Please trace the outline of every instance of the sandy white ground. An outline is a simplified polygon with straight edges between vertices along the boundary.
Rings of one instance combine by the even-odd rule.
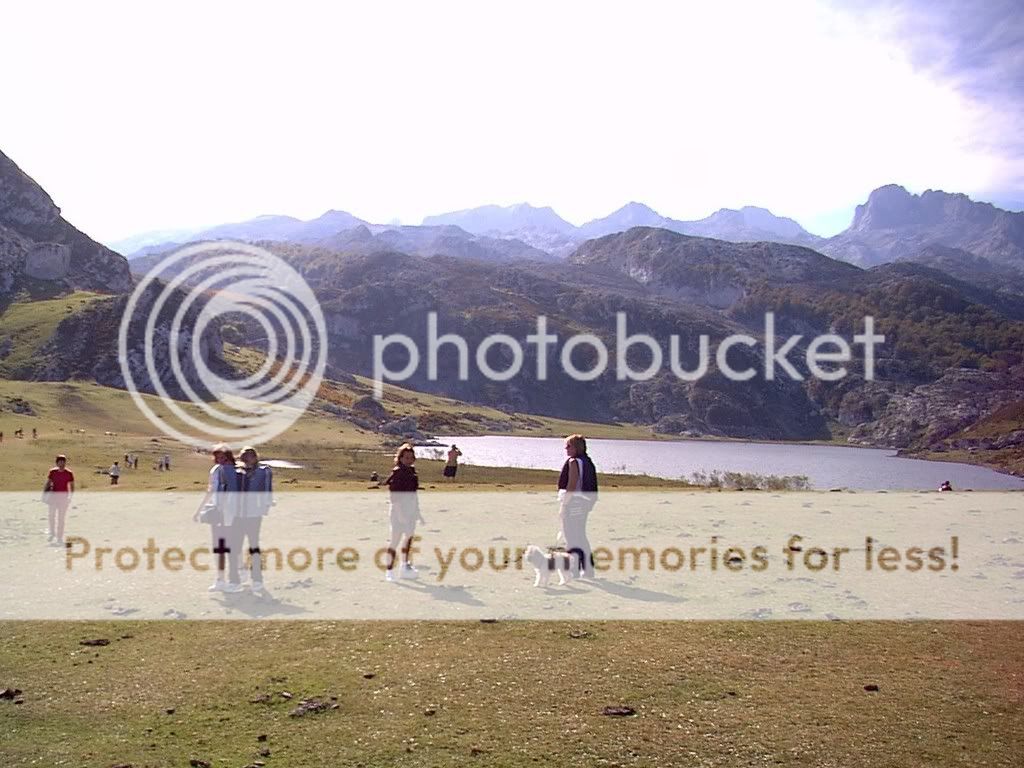
[[[421,493],[420,504],[427,523],[419,527],[418,580],[387,584],[378,565],[387,530],[386,492],[282,494],[264,525],[262,543],[270,564],[264,580],[271,595],[207,593],[213,572],[191,568],[212,563],[208,527],[190,521],[200,496],[180,493],[81,493],[75,498],[67,524],[70,550],[46,546],[45,508],[36,494],[0,494],[0,619],[210,618],[453,619],[514,618],[673,619],[868,619],[889,618],[1024,619],[1024,493],[718,493],[678,491],[605,493],[590,516],[590,538],[606,567],[595,581],[534,589],[534,571],[517,553],[528,544],[555,545],[557,503],[552,493]]]

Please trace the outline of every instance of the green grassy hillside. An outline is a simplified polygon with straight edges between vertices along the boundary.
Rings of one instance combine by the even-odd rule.
[[[11,302],[0,308],[0,377],[17,377],[32,361],[46,342],[50,340],[62,320],[103,297],[98,294],[80,291],[64,296],[35,300],[23,294],[18,301]]]

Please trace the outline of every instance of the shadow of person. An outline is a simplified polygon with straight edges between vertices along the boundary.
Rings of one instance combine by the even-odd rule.
[[[248,592],[222,593],[220,600],[213,601],[227,610],[240,612],[251,618],[262,618],[286,616],[295,616],[310,613],[309,609],[293,603],[284,602],[272,596],[257,597]]]
[[[622,598],[647,602],[678,603],[686,602],[685,598],[670,594],[603,580],[589,582],[593,587]]]
[[[469,606],[484,606],[485,603],[474,597],[464,586],[454,585],[434,585],[410,580],[398,582],[398,585],[429,596],[436,600],[457,603]]]
[[[569,581],[563,585],[550,582],[542,587],[545,594],[564,594],[581,595],[588,594],[588,590],[582,589],[573,581]]]

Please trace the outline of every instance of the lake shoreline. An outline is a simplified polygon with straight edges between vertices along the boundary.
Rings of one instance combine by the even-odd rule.
[[[637,434],[634,430],[643,429],[643,425],[626,425],[619,423],[599,424],[602,428],[600,439],[620,439],[651,443],[706,442],[711,443],[756,444],[775,446],[820,446],[892,451],[895,457],[916,459],[924,461],[943,461],[982,467],[1010,477],[1024,478],[1024,455],[1016,457],[1016,461],[1010,462],[1000,458],[991,458],[964,451],[943,452],[879,445],[868,445],[857,442],[848,442],[840,437],[829,440],[775,440],[752,438],[739,438],[715,435],[688,436],[657,433]],[[514,430],[466,431],[463,437],[565,437],[551,431],[541,435],[530,431]],[[447,447],[448,443],[442,442],[443,436],[430,436],[430,442],[418,444],[427,447]],[[620,429],[629,436],[612,437],[603,429],[609,429],[611,434]],[[584,428],[584,436],[591,437]]]
[[[959,456],[944,457],[943,463],[891,449],[848,444],[716,439],[637,440],[600,437],[588,439],[600,473],[608,475],[644,475],[684,483],[725,482],[747,486],[769,481],[805,477],[812,490],[850,489],[863,491],[882,490],[934,490],[948,478],[956,489],[1024,491],[1024,482],[1012,473],[977,462],[958,461]],[[462,463],[468,466],[540,469],[551,468],[538,457],[551,457],[553,464],[561,466],[560,436],[509,434],[470,435],[437,435],[443,446],[424,449],[439,453],[447,444],[457,443],[466,455]],[[540,439],[547,444],[525,442]]]

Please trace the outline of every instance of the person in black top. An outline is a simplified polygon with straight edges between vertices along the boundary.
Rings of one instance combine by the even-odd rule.
[[[413,446],[407,443],[399,448],[395,456],[395,465],[390,475],[385,482],[389,489],[390,515],[390,525],[388,555],[386,567],[386,581],[396,581],[401,578],[417,578],[418,574],[411,562],[411,550],[415,529],[417,522],[424,522],[419,510],[417,494],[419,485],[418,477],[414,465],[416,457]],[[396,574],[395,561],[400,543],[402,555],[401,567]]]
[[[570,554],[573,558],[572,571],[574,576],[593,579],[595,574],[592,551],[586,529],[589,514],[597,499],[598,486],[596,469],[587,452],[586,440],[582,435],[577,434],[567,437],[565,445],[567,459],[562,468],[558,482],[559,496],[560,533]]]

